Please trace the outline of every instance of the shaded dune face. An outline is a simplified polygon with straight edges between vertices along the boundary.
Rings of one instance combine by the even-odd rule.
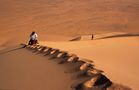
[[[132,90],[132,89],[123,85],[113,84],[112,86],[107,89],[109,90]]]

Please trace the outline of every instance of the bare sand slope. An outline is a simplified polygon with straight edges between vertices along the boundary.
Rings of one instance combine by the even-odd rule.
[[[63,66],[57,64],[52,61],[48,60],[48,58],[40,55],[35,55],[35,53],[30,52],[25,49],[16,47],[15,47],[2,51],[1,50],[0,59],[0,73],[1,71],[0,78],[0,89],[5,89],[10,90],[8,89],[27,90],[71,90],[71,85],[73,81],[71,78],[71,75],[73,74],[68,74],[64,73],[64,70],[67,68],[63,68]],[[4,53],[2,55],[2,52],[6,52]],[[15,49],[16,48],[18,49]]]
[[[116,31],[131,32],[139,32],[139,25],[138,27],[139,21],[139,17],[138,19],[139,11],[139,1],[137,0],[75,0],[25,0],[0,0],[0,35],[10,33],[10,34],[12,38],[15,34],[19,34],[19,36],[26,32],[31,32],[29,31],[35,30],[39,32],[45,32],[45,34],[51,34],[74,35],[86,34],[99,33],[103,33]]]
[[[103,70],[104,70],[104,73],[113,81],[117,83],[118,83],[129,86],[130,87],[134,90],[138,90],[139,88],[138,84],[139,82],[138,76],[139,76],[138,68],[139,62],[139,55],[138,57],[139,49],[139,38],[137,37],[118,37],[120,38],[115,38],[103,39],[88,41],[67,42],[40,42],[40,44],[50,46],[55,48],[59,48],[66,51],[69,51],[78,55],[82,58],[93,60],[96,64],[96,67],[98,67]]]

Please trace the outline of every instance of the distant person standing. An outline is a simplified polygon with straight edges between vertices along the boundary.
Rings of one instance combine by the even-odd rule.
[[[94,35],[93,34],[91,40],[95,39],[94,38]]]
[[[28,44],[30,45],[34,45],[38,43],[38,37],[37,33],[33,31],[30,35],[30,39]]]

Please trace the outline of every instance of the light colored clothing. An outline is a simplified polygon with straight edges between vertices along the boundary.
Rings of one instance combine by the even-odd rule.
[[[34,35],[30,36],[30,39],[33,40],[37,40],[38,39],[38,35],[35,33]]]

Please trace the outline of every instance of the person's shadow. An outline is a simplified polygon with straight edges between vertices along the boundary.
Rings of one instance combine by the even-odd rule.
[[[12,49],[4,50],[0,51],[0,55],[4,54],[15,51],[21,49],[25,48],[27,46],[22,44],[20,45],[19,46],[19,47]]]

